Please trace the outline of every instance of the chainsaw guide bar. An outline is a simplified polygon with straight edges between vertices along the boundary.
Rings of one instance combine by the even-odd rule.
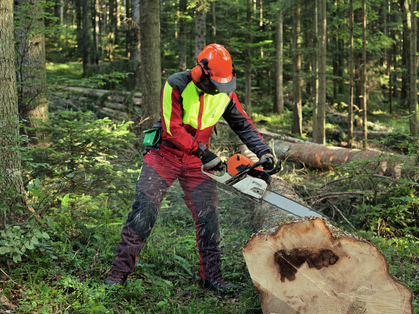
[[[263,159],[255,163],[248,158],[240,154],[235,154],[228,159],[225,172],[219,176],[204,170],[203,165],[200,170],[206,175],[219,182],[232,188],[241,194],[253,200],[257,201],[262,200],[268,203],[294,215],[301,218],[306,216],[317,217],[327,219],[326,217],[301,204],[282,195],[274,192],[267,189],[271,181],[271,175],[278,173],[282,167],[280,160],[273,169],[267,172],[260,167],[269,160]]]

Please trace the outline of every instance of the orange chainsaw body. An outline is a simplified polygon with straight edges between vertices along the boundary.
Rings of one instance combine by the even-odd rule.
[[[250,166],[254,164],[254,162],[250,159],[238,153],[229,158],[227,161],[227,172],[232,176],[233,176],[237,174],[243,170],[240,168],[250,165]],[[255,169],[259,171],[263,171],[263,169],[259,167],[255,168]]]

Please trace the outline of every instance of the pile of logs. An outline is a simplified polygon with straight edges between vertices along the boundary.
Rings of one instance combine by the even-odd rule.
[[[84,105],[93,109],[91,110],[99,114],[100,118],[104,117],[108,117],[116,121],[123,121],[134,120],[140,117],[141,109],[141,93],[135,91],[131,92],[115,91],[77,87],[63,87],[64,91],[68,92],[68,99],[70,103],[76,106]]]

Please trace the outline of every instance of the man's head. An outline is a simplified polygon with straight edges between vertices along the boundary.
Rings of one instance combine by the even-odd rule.
[[[222,45],[216,44],[210,44],[203,49],[199,54],[197,58],[197,66],[191,70],[191,74],[193,81],[199,85],[207,94],[215,94],[219,92],[227,93],[232,92],[236,89],[236,73],[229,53]]]

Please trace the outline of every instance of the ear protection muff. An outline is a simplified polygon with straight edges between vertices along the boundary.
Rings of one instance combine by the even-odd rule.
[[[199,61],[198,63],[191,71],[191,76],[193,80],[197,82],[201,82],[203,79],[205,74],[205,70],[204,70],[202,65]]]

